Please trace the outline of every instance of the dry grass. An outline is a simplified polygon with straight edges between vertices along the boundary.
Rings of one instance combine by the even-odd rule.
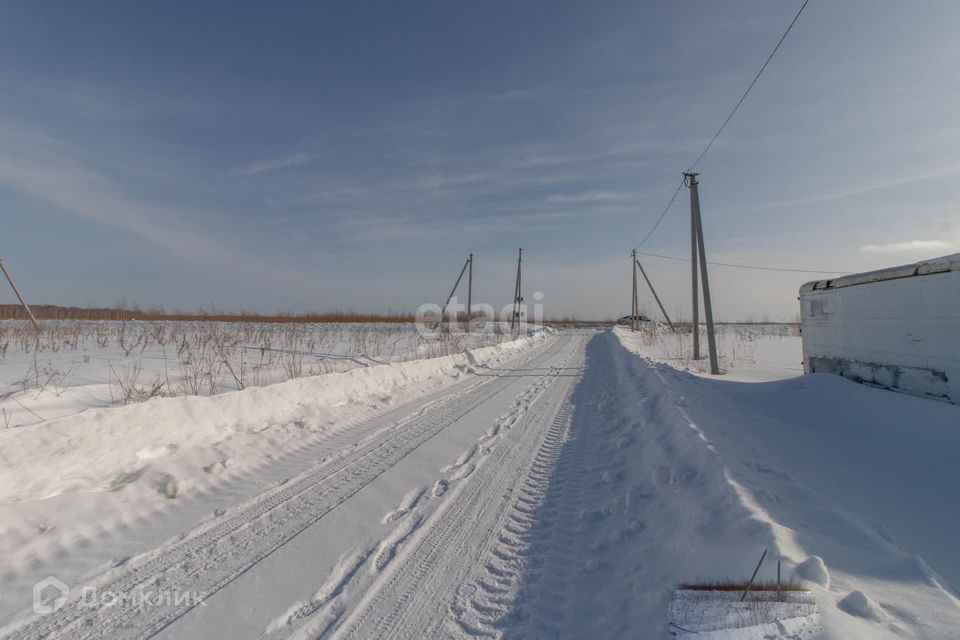
[[[718,581],[707,581],[692,583],[682,583],[676,587],[681,590],[700,591],[735,591],[742,592],[747,586],[747,580],[720,580]],[[766,581],[755,581],[751,587],[751,591],[777,591],[777,583],[774,579]],[[808,590],[801,583],[791,578],[781,582],[779,587],[780,591],[804,591]]]
[[[541,324],[548,326],[571,327],[598,328],[604,328],[616,325],[617,321],[612,319],[602,320],[582,320],[575,317],[565,317],[544,319]]]
[[[31,391],[34,399],[47,392],[60,396],[76,376],[83,385],[96,380],[98,371],[103,373],[101,382],[108,384],[113,405],[131,404],[159,396],[210,395],[229,390],[265,385],[306,376],[345,371],[357,367],[461,353],[466,347],[492,346],[510,338],[502,333],[481,330],[469,336],[442,330],[435,334],[422,334],[413,323],[385,322],[224,322],[209,319],[186,321],[106,321],[41,319],[38,333],[27,320],[0,320],[0,364],[20,363],[27,370],[6,381],[11,390]],[[0,423],[9,427],[10,419],[0,412]],[[31,409],[21,407],[42,421]]]
[[[136,308],[93,308],[65,307],[54,305],[32,305],[31,308],[38,319],[57,320],[168,321],[189,321],[267,323],[406,323],[415,321],[415,314],[402,312],[376,314],[345,311],[263,314],[252,312],[227,312],[215,310],[190,312],[176,311],[168,313],[159,307],[143,310]],[[0,320],[27,320],[26,312],[18,305],[0,305]]]

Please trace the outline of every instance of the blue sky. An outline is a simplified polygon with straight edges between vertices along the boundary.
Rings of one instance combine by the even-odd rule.
[[[527,294],[540,289],[548,313],[607,318],[629,310],[629,252],[656,219],[679,180],[732,107],[800,5],[799,1],[624,2],[80,3],[5,3],[0,29],[0,250],[30,300],[40,303],[107,305],[124,302],[189,309],[205,306],[250,310],[411,309],[444,296],[468,251],[477,254],[475,299],[501,307],[510,300],[515,248],[525,247]],[[708,256],[714,260],[810,269],[862,270],[960,251],[957,70],[959,3],[943,1],[885,3],[813,0],[747,101],[699,167]],[[710,273],[720,318],[793,318],[802,275],[749,272],[717,267]],[[688,307],[686,264],[644,259],[670,310],[682,317]],[[683,257],[688,251],[686,191],[644,249]]]

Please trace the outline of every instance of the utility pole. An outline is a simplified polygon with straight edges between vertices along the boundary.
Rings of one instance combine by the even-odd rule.
[[[522,293],[522,247],[518,251],[518,257],[516,278],[513,311],[511,321],[511,333],[515,335],[519,332],[521,311],[521,304],[523,300]]]
[[[635,262],[647,284],[668,324],[672,330],[673,325],[665,309],[644,269],[638,259]]]
[[[700,360],[699,323],[698,259],[696,223],[696,216],[693,203],[691,190],[691,210],[690,214],[691,234],[691,265],[692,287],[692,315],[691,324],[693,351],[693,360]],[[685,173],[684,175],[689,188],[691,180],[695,180],[695,176]]]
[[[697,297],[697,264],[699,260],[699,269],[703,287],[704,305],[711,374],[715,375],[719,374],[719,370],[707,266],[704,243],[698,189],[697,173],[687,172],[684,175],[690,190],[691,216],[693,301],[694,358],[699,360],[699,347]]]
[[[442,322],[444,314],[449,303],[456,291],[461,281],[463,276],[471,262],[471,258],[468,258],[463,267],[452,289],[441,310],[438,321],[434,326],[434,330],[436,330]]]
[[[637,329],[637,320],[636,318],[638,306],[636,264],[636,250],[634,249],[631,254],[632,276],[632,289],[631,318],[631,330],[635,332]]]
[[[18,299],[20,303],[27,313],[36,331],[40,331],[40,327],[31,309],[23,297],[7,269],[2,259],[0,259],[0,269],[2,271]]]
[[[466,332],[470,333],[471,324],[472,298],[472,278],[473,262],[474,258],[471,252],[468,259],[469,268],[468,275],[468,298],[467,309],[466,328]]]

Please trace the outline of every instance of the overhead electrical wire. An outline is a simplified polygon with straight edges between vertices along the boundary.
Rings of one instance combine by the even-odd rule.
[[[654,224],[643,239],[636,247],[637,249],[644,244],[655,231],[668,212],[684,185],[684,180],[681,180],[669,201],[667,205]]]
[[[714,266],[719,266],[744,269],[781,272],[801,273],[835,275],[849,275],[854,272],[838,271],[801,269],[759,266],[728,263],[722,262],[708,261],[707,264]],[[657,258],[685,262],[690,262],[690,258],[684,258],[641,251],[637,250],[636,254]]]
[[[695,161],[690,167],[690,171],[696,168],[718,138],[740,107],[771,61],[790,32],[809,2],[809,0],[805,0],[800,8],[763,64],[739,100]],[[649,231],[635,248],[641,247],[653,234],[672,206],[683,185],[682,180],[665,208]]]
[[[726,126],[740,107],[778,50],[808,4],[809,0],[805,0],[799,10],[790,23],[778,42],[765,61],[733,109],[724,121],[713,137],[690,168],[691,172],[697,166],[721,134]]]

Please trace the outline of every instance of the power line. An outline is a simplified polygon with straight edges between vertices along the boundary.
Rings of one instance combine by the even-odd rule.
[[[814,270],[747,265],[709,261],[708,265],[754,270],[784,272],[835,275],[849,275],[854,272],[821,270]],[[657,258],[683,262],[690,262],[690,259],[641,251],[637,251],[637,254]]]
[[[690,168],[690,172],[696,168],[738,110],[771,61],[807,5],[810,0],[805,0],[774,48],[769,55],[735,106]],[[673,204],[683,185],[682,180],[665,208],[649,231],[635,248],[641,247],[653,234]]]
[[[810,0],[805,0],[803,4],[760,69],[740,99],[715,134],[706,147],[691,167],[691,171],[696,167],[712,146],[744,101],[780,47],[807,5]]]
[[[635,248],[641,247],[652,235],[654,233],[676,199],[684,184],[684,180],[682,178],[667,205],[654,224],[643,239]]]

